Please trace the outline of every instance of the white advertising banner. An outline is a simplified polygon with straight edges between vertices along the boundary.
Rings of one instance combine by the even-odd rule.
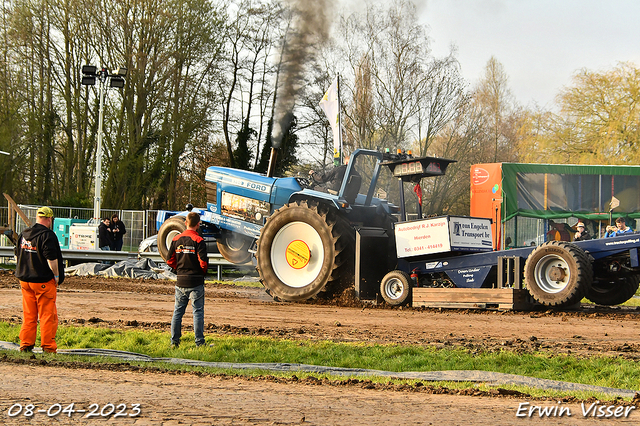
[[[452,251],[465,251],[476,252],[492,250],[491,223],[490,219],[463,217],[446,216],[409,222],[397,223],[394,229],[396,243],[397,257],[401,258]]]
[[[492,232],[490,219],[467,217],[450,217],[450,238],[452,250],[475,251],[488,251],[492,250]]]
[[[396,224],[394,229],[396,241],[397,257],[402,258],[426,254],[446,252],[450,250],[448,219],[447,217],[436,218],[402,223]]]

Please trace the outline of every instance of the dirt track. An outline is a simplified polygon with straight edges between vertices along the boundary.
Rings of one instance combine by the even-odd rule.
[[[17,367],[0,361],[0,373],[4,376],[3,383],[19,383],[25,375],[37,375],[37,387],[29,380],[22,386],[0,386],[1,394],[7,394],[0,402],[3,416],[10,404],[30,396],[47,404],[62,402],[49,396],[49,389],[60,389],[67,401],[83,401],[103,404],[109,401],[97,399],[115,394],[104,387],[109,383],[124,388],[117,393],[123,403],[132,403],[135,397],[149,407],[144,419],[152,424],[192,424],[200,422],[204,424],[298,424],[304,415],[308,424],[373,424],[404,423],[485,424],[491,421],[497,424],[513,424],[518,404],[527,399],[514,399],[437,395],[394,390],[364,389],[361,384],[337,389],[331,386],[312,386],[308,383],[285,383],[185,376],[170,376],[153,372],[137,373],[123,378],[113,371],[77,370],[72,373],[74,385],[58,387],[54,382],[70,375],[63,368],[32,365]],[[461,311],[410,309],[389,309],[360,305],[347,296],[321,304],[274,303],[261,289],[243,288],[221,284],[207,284],[205,309],[206,335],[263,335],[277,338],[432,345],[439,347],[463,347],[472,352],[508,349],[518,352],[527,352],[541,349],[584,356],[605,354],[633,359],[640,359],[639,332],[640,311],[635,309],[598,310],[588,307],[576,312],[533,312]],[[173,282],[71,277],[60,289],[58,303],[60,322],[77,325],[125,328],[168,329],[173,305]],[[11,274],[0,273],[0,321],[21,322],[21,295],[15,279]],[[593,419],[583,419],[577,407],[568,424],[592,423]],[[614,421],[637,423],[640,414]],[[560,418],[538,420],[563,424]],[[188,310],[184,323],[187,330],[191,319]],[[74,389],[86,389],[83,399]],[[196,379],[198,386],[184,391]],[[211,405],[202,410],[197,401]]]

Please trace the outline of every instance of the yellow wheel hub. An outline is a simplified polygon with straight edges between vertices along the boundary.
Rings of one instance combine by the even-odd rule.
[[[302,269],[308,265],[311,257],[310,249],[306,243],[300,240],[293,240],[286,248],[285,257],[288,265],[295,269]]]

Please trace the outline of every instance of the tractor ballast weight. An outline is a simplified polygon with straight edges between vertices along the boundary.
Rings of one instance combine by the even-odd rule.
[[[574,242],[551,241],[535,246],[498,251],[492,250],[491,218],[446,216],[410,221],[405,220],[403,199],[401,205],[401,220],[394,224],[393,230],[371,228],[358,230],[356,241],[356,296],[362,300],[383,300],[392,305],[402,305],[411,303],[415,306],[486,306],[491,304],[477,302],[490,300],[508,307],[540,305],[561,308],[573,306],[585,297],[597,304],[610,305],[622,303],[631,298],[639,288],[640,274],[640,235],[627,234],[619,237]],[[386,272],[379,264],[371,268],[372,246],[384,244],[385,240],[394,240],[395,258]],[[418,183],[425,175],[405,161],[386,163],[402,185],[407,182]]]

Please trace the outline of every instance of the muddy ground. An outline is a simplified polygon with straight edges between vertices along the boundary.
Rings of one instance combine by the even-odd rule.
[[[569,424],[592,424],[596,419],[583,417],[578,403],[566,401],[574,416],[560,418],[522,419],[515,416],[520,403],[555,405],[553,401],[538,401],[519,395],[477,393],[475,397],[439,389],[412,389],[372,386],[357,381],[334,384],[310,381],[252,380],[241,378],[168,374],[156,371],[121,372],[98,369],[89,365],[71,369],[67,365],[43,364],[37,359],[19,365],[0,359],[0,417],[15,423],[43,424],[52,419],[45,414],[36,414],[29,420],[23,416],[9,417],[6,413],[13,404],[29,402],[48,405],[66,401],[86,404],[141,403],[144,409],[140,417],[117,420],[126,424],[387,424],[487,424],[512,424],[517,421]],[[226,284],[206,284],[205,322],[207,335],[252,335],[278,338],[348,342],[395,343],[464,348],[472,352],[508,349],[520,353],[542,350],[583,356],[602,355],[617,356],[636,360],[640,358],[640,310],[633,308],[604,309],[587,306],[568,312],[541,311],[519,312],[398,308],[394,309],[358,303],[349,292],[333,300],[310,303],[276,303],[260,288],[238,287]],[[58,307],[61,324],[108,327],[169,330],[173,304],[173,282],[165,281],[70,277],[59,290]],[[21,294],[12,273],[0,271],[0,321],[21,322]],[[96,421],[76,415],[71,418],[56,416],[61,425]],[[640,412],[609,422],[638,424]],[[189,331],[191,324],[190,307],[184,319],[184,330]]]

